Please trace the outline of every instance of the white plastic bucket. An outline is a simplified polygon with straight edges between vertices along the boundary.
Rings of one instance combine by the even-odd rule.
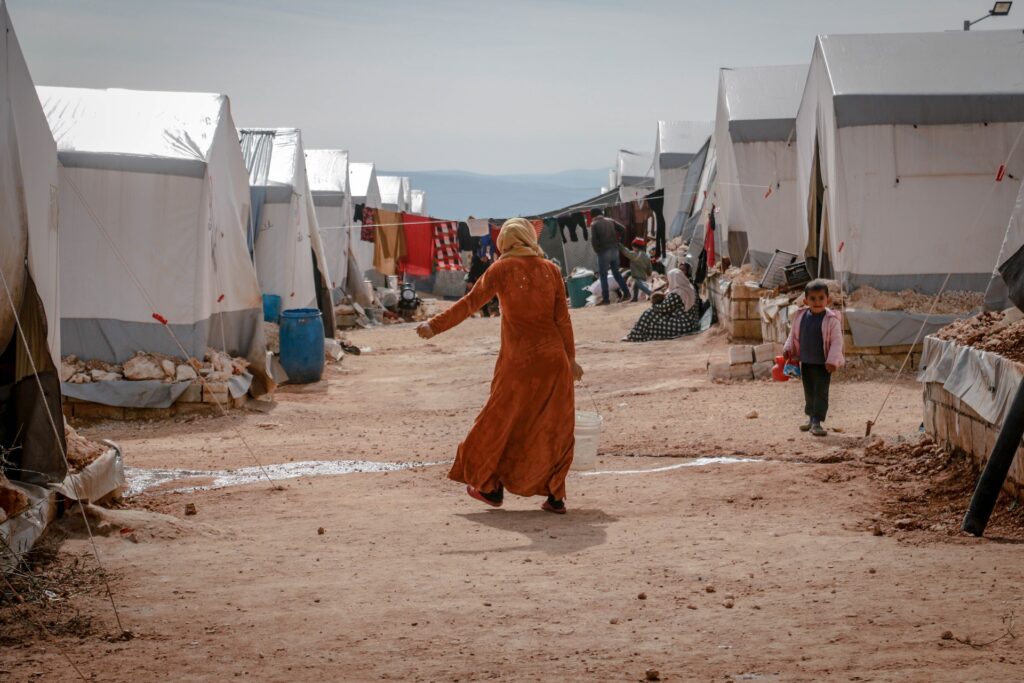
[[[591,470],[595,468],[600,436],[603,429],[603,418],[597,413],[577,410],[575,414],[575,446],[574,457],[571,470]]]

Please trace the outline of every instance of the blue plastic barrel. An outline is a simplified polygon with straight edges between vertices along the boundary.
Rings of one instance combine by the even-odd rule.
[[[324,367],[324,331],[320,311],[315,308],[288,309],[281,313],[280,336],[280,364],[287,374],[290,383],[300,384],[316,382],[321,379]]]
[[[280,296],[271,294],[262,294],[263,312],[264,321],[277,324],[281,316],[282,301]]]

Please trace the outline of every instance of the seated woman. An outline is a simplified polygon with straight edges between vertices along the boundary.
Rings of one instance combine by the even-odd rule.
[[[623,341],[641,342],[669,339],[695,333],[700,330],[701,309],[698,296],[691,282],[681,270],[673,269],[668,272],[668,293],[662,297],[656,294],[649,309],[643,314]]]

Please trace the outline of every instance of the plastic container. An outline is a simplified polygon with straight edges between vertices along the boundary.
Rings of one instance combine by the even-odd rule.
[[[784,356],[777,356],[772,370],[772,377],[775,382],[787,382],[790,378],[784,373],[785,361]]]
[[[568,288],[570,300],[572,308],[581,308],[585,306],[590,295],[589,288],[597,279],[591,274],[587,273],[571,276],[568,281]]]
[[[575,411],[575,450],[571,470],[591,470],[595,468],[600,436],[603,429],[603,419],[598,413],[583,411]]]
[[[263,316],[265,321],[277,324],[281,316],[282,301],[280,296],[271,294],[262,294]]]
[[[280,338],[280,364],[288,376],[288,382],[295,384],[302,384],[315,382],[321,379],[325,363],[324,350],[324,332],[320,310],[313,308],[286,309],[281,315]]]

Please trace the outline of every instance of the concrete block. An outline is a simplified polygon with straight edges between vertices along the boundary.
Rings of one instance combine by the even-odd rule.
[[[80,403],[74,405],[75,418],[88,419],[109,419],[124,420],[124,408],[93,403]]]
[[[202,403],[202,386],[199,384],[190,384],[178,399],[176,403]]]
[[[775,344],[769,342],[758,345],[753,348],[754,360],[755,363],[766,362],[773,362],[776,355],[775,348]]]
[[[755,299],[747,302],[746,310],[747,318],[760,320],[761,303],[760,298]]]
[[[755,362],[752,366],[752,370],[754,379],[769,379],[771,378],[774,365],[774,361],[763,361],[761,362]]]
[[[753,347],[746,345],[734,345],[729,347],[729,361],[731,365],[744,364],[749,364],[754,361],[753,352]]]
[[[753,379],[752,363],[746,363],[744,364],[734,364],[730,365],[730,374],[733,379]]]
[[[935,410],[934,415],[934,437],[938,443],[948,443],[948,420],[947,413],[950,411],[949,406],[939,403],[934,403]]]
[[[924,420],[925,432],[934,439],[936,438],[935,431],[935,424],[936,406],[935,402],[926,397],[924,401]]]
[[[729,302],[729,315],[734,320],[742,320],[747,318],[746,306],[746,302],[744,301],[734,299]]]
[[[226,408],[230,398],[226,384],[222,385],[214,384],[207,384],[203,386],[203,402],[210,404],[222,404]]]
[[[890,354],[905,354],[921,350],[921,345],[899,345],[885,346],[881,347],[881,353]]]
[[[717,362],[709,364],[708,368],[708,374],[710,379],[715,380],[715,379],[722,380],[731,378],[731,365],[727,362]]]

